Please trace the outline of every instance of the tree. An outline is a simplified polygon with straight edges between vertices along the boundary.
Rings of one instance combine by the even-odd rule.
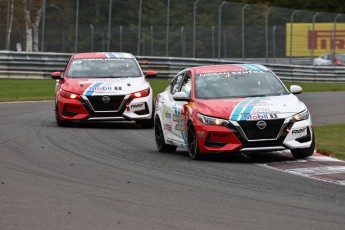
[[[8,18],[7,25],[7,29],[6,42],[5,49],[8,50],[10,49],[10,45],[12,29],[13,20],[14,8],[14,0],[8,0],[8,5],[7,20]]]
[[[25,27],[25,42],[26,46],[25,47],[26,51],[31,52],[33,51],[36,52],[38,51],[38,28],[41,18],[43,10],[44,6],[45,8],[44,0],[32,0],[30,1],[26,0],[22,0],[24,13]]]

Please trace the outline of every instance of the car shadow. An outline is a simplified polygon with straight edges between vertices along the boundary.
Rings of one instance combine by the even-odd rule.
[[[199,160],[205,162],[222,163],[226,162],[230,163],[234,163],[267,164],[276,162],[295,161],[300,160],[293,157],[289,150],[285,151],[255,152],[247,152],[243,153],[241,152],[221,153],[208,154],[204,156]],[[174,154],[188,158],[189,157],[188,151],[184,150],[180,150],[172,154]]]
[[[96,122],[88,121],[86,122],[70,122],[66,125],[62,127],[59,127],[55,124],[56,127],[61,128],[74,128],[79,129],[77,128],[84,129],[82,128],[99,129],[145,129],[149,130],[149,128],[143,128],[139,125],[134,122],[128,121],[98,121]]]

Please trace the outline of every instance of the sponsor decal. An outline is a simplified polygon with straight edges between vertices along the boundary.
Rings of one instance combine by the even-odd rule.
[[[243,120],[248,120],[269,119],[273,119],[278,118],[279,111],[270,111],[270,109],[266,106],[273,105],[271,104],[273,103],[269,102],[269,98],[257,97],[255,98],[247,98],[238,103],[232,112],[230,116],[230,120],[238,121]]]
[[[132,111],[136,111],[144,109],[145,105],[144,103],[140,103],[138,104],[131,104],[130,107],[131,112]]]
[[[166,109],[164,104],[163,103],[161,113],[162,121],[166,120],[165,119],[165,113]]]
[[[306,128],[307,127],[296,130],[292,130],[292,134],[300,134],[306,132]]]
[[[170,124],[164,124],[164,129],[170,131],[171,133],[172,129],[172,125]]]
[[[251,110],[251,114],[257,114],[270,113],[274,113],[276,112],[272,112],[269,108],[265,107],[255,107]]]
[[[111,86],[112,83],[108,81],[104,81],[106,82],[96,82],[91,85],[85,90],[84,95],[89,96],[93,95],[94,94],[99,94],[112,92],[122,90],[122,86]]]
[[[89,87],[88,91],[108,91],[112,90],[112,87],[111,86],[107,87],[91,87],[93,86]]]
[[[173,121],[176,122],[182,122],[182,116],[175,114],[173,114]]]
[[[185,116],[181,115],[179,115],[173,114],[173,121],[176,123],[175,128],[175,129],[180,131],[184,131],[185,121]]]
[[[165,141],[168,143],[166,144],[175,145],[177,144],[173,141],[169,139]]]
[[[122,87],[121,86],[117,86],[113,87],[112,86],[108,86],[92,87],[92,86],[87,90],[92,91],[105,91],[118,90],[122,90]]]
[[[271,119],[278,118],[277,114],[251,114],[247,115],[243,115],[244,120],[252,120],[267,119]]]
[[[183,131],[184,129],[184,125],[176,124],[175,126],[175,130]]]
[[[166,111],[165,112],[165,116],[167,119],[171,119],[172,115],[170,112]]]
[[[236,71],[222,72],[216,72],[206,73],[202,73],[198,76],[203,77],[209,77],[226,78],[230,78],[236,75],[236,76],[239,75],[248,76],[248,74],[264,73],[263,71],[258,69],[254,69],[254,67],[249,67],[253,69],[246,69],[241,71],[241,70]]]
[[[183,116],[185,113],[183,106],[184,105],[180,102],[176,102],[174,107],[175,107],[174,113],[173,116],[173,121],[178,123],[175,125],[175,129],[181,131],[181,135],[183,139],[185,145],[189,144],[188,143],[186,135],[184,128],[186,124],[185,121],[185,117]]]
[[[313,51],[315,57],[316,56],[332,51],[336,51],[336,53],[345,53],[345,23],[337,23],[336,29],[334,27],[335,23],[292,23],[294,24],[288,23],[286,25],[286,56],[309,56],[311,51]],[[291,37],[294,40],[291,43]],[[292,35],[290,32],[292,30]]]
[[[297,129],[295,129],[291,131],[292,136],[295,138],[302,137],[307,135],[307,127],[303,128]]]

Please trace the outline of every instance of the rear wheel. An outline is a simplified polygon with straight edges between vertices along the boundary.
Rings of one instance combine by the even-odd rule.
[[[195,130],[192,124],[190,123],[188,126],[188,145],[189,155],[191,159],[196,160],[201,159],[201,155],[200,150],[198,145],[198,141]]]
[[[159,117],[158,116],[155,120],[154,124],[155,130],[155,139],[157,148],[159,152],[175,152],[177,147],[172,145],[166,144],[165,141],[164,135]]]
[[[294,157],[300,159],[308,157],[312,155],[313,155],[315,148],[315,137],[313,132],[312,142],[309,148],[299,149],[291,149],[291,152]]]

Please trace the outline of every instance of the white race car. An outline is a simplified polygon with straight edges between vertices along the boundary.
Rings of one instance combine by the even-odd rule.
[[[188,148],[191,159],[197,159],[208,154],[217,153],[246,152],[289,150],[297,158],[304,158],[313,154],[315,146],[315,141],[310,114],[306,106],[294,94],[302,93],[302,88],[298,86],[291,86],[290,92],[272,71],[261,65],[247,64],[203,66],[187,68],[176,75],[164,92],[157,95],[155,106],[155,139],[158,150],[162,152],[173,152],[178,147]]]

